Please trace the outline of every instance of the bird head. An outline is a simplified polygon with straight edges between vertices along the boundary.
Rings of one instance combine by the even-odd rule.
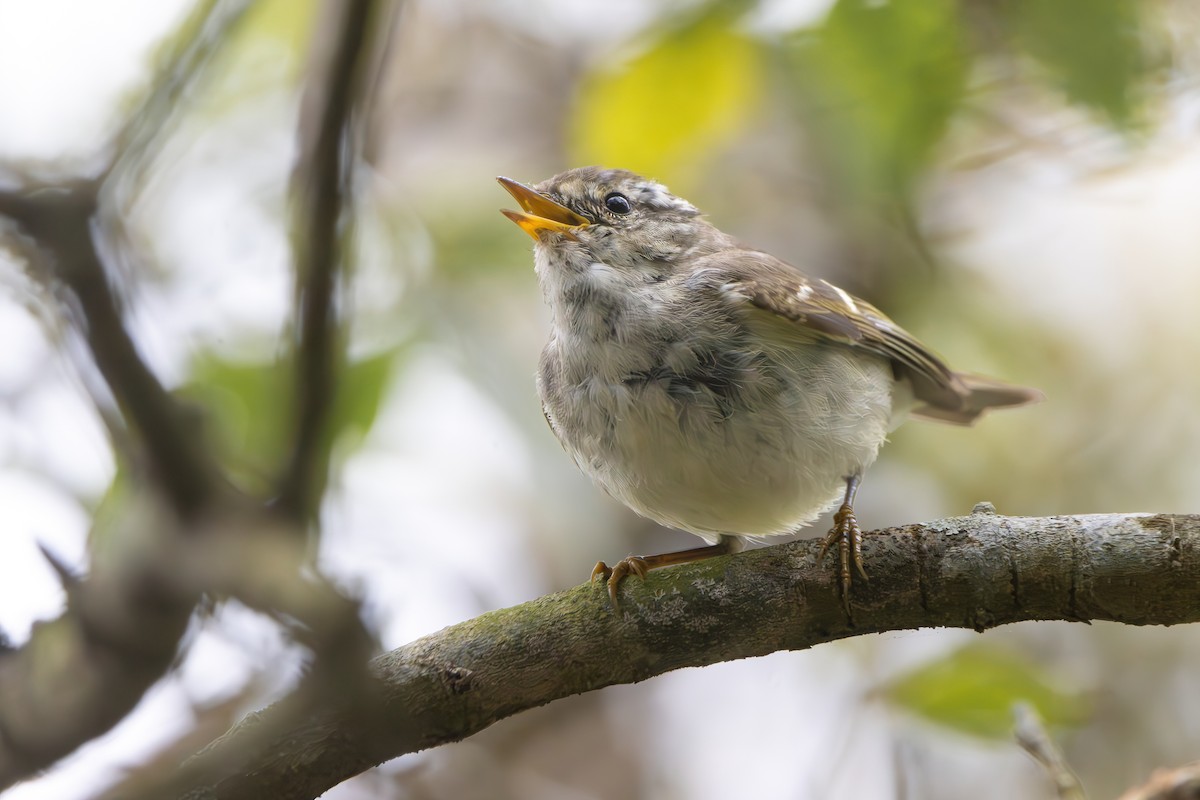
[[[727,237],[701,218],[700,212],[684,199],[672,195],[663,185],[625,170],[584,167],[566,171],[532,187],[502,176],[497,180],[516,200],[523,211],[501,211],[534,239],[538,249],[560,257],[554,260],[597,262],[616,269],[636,268],[650,264],[671,267],[687,255],[701,255],[727,245]]]

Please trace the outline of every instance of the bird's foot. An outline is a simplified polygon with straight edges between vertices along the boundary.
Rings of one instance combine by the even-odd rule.
[[[851,562],[864,582],[868,580],[863,564],[862,544],[864,537],[851,504],[845,502],[834,515],[834,525],[823,540],[818,560],[823,559],[829,548],[836,544],[838,548],[839,560],[839,575],[843,606],[848,616],[850,615],[850,591],[852,580]]]
[[[598,562],[592,572],[591,579],[593,583],[599,578],[606,581],[609,595],[614,612],[620,613],[620,608],[617,593],[619,583],[628,575],[633,574],[644,579],[651,566],[645,557],[639,556],[630,556],[623,559],[611,568],[603,561]]]
[[[605,562],[598,562],[592,572],[591,581],[604,577],[607,583],[608,591],[614,612],[621,612],[617,595],[619,583],[628,575],[632,574],[644,579],[649,570],[664,567],[688,563],[736,552],[741,549],[741,543],[733,536],[722,536],[715,544],[691,549],[647,556],[630,556],[622,560],[610,569]]]

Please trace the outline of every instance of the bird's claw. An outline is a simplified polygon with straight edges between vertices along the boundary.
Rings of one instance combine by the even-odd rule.
[[[850,589],[852,581],[851,562],[864,582],[869,580],[863,565],[862,543],[864,537],[851,505],[847,503],[842,505],[834,515],[834,525],[823,540],[818,560],[823,559],[827,551],[836,543],[838,547],[839,559],[839,574],[843,605],[848,617],[850,613]]]
[[[592,572],[591,582],[595,582],[598,577],[606,581],[609,595],[614,612],[620,613],[620,606],[617,594],[619,583],[627,576],[631,574],[643,579],[645,578],[650,566],[645,558],[640,556],[630,556],[623,559],[611,568],[603,561],[598,562]]]

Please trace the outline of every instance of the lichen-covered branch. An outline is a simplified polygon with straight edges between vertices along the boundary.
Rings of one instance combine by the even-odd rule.
[[[865,549],[870,581],[854,584],[850,618],[842,608],[835,571],[817,560],[818,542],[795,542],[652,573],[644,583],[629,578],[621,589],[622,615],[612,613],[603,586],[586,585],[460,623],[381,656],[373,662],[381,706],[369,721],[334,708],[299,720],[289,699],[245,719],[186,765],[183,781],[156,795],[201,798],[311,798],[351,776],[392,757],[465,738],[505,717],[568,696],[614,684],[640,681],[679,668],[800,649],[861,634],[929,627],[960,627],[980,631],[1021,620],[1113,621],[1136,625],[1167,625],[1200,621],[1200,515],[1106,515],[1036,518],[1003,517],[982,509],[970,515],[869,534]]]

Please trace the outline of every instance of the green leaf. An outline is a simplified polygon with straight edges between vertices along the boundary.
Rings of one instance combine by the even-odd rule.
[[[1010,650],[988,645],[970,645],[918,668],[894,680],[883,688],[883,695],[892,703],[944,727],[987,739],[1010,740],[1013,725],[1012,710],[1015,703],[1023,701],[1034,707],[1049,727],[1076,726],[1088,715],[1088,704],[1083,694],[1067,692],[1053,685],[1038,667]]]
[[[268,363],[246,362],[228,359],[211,352],[197,354],[193,360],[189,382],[179,393],[201,406],[200,422],[222,461],[231,467],[239,478],[252,482],[255,489],[265,489],[268,478],[281,462],[285,453],[285,439],[291,384],[289,372],[280,362]]]
[[[734,28],[730,4],[717,4],[689,24],[663,33],[637,56],[614,65],[608,62],[581,81],[569,135],[569,149],[573,163],[627,168],[650,176],[670,177],[674,185],[682,183],[723,145],[733,139],[755,113],[762,95],[763,67],[759,44]]]
[[[1140,6],[1135,0],[1019,0],[1008,7],[1018,44],[1042,64],[1071,101],[1089,106],[1103,113],[1117,126],[1126,127],[1134,122],[1136,86],[1145,73],[1148,63],[1141,46]]]
[[[803,94],[815,143],[824,150],[823,162],[835,170],[834,180],[853,195],[904,195],[940,140],[963,94],[969,62],[957,6],[953,0],[839,0],[820,27],[797,36],[793,47],[795,76]]]
[[[179,393],[201,406],[202,413],[198,417],[214,447],[239,480],[250,490],[266,490],[288,453],[293,422],[292,415],[294,386],[293,367],[289,361],[247,362],[234,360],[210,352],[198,354],[193,361],[190,381]],[[361,443],[373,425],[391,377],[398,350],[389,350],[348,364],[339,373],[336,393],[327,424],[327,446]]]
[[[330,416],[329,432],[334,441],[352,439],[354,444],[361,442],[372,428],[393,373],[397,355],[395,351],[386,351],[377,355],[351,363],[342,371],[341,382]]]

